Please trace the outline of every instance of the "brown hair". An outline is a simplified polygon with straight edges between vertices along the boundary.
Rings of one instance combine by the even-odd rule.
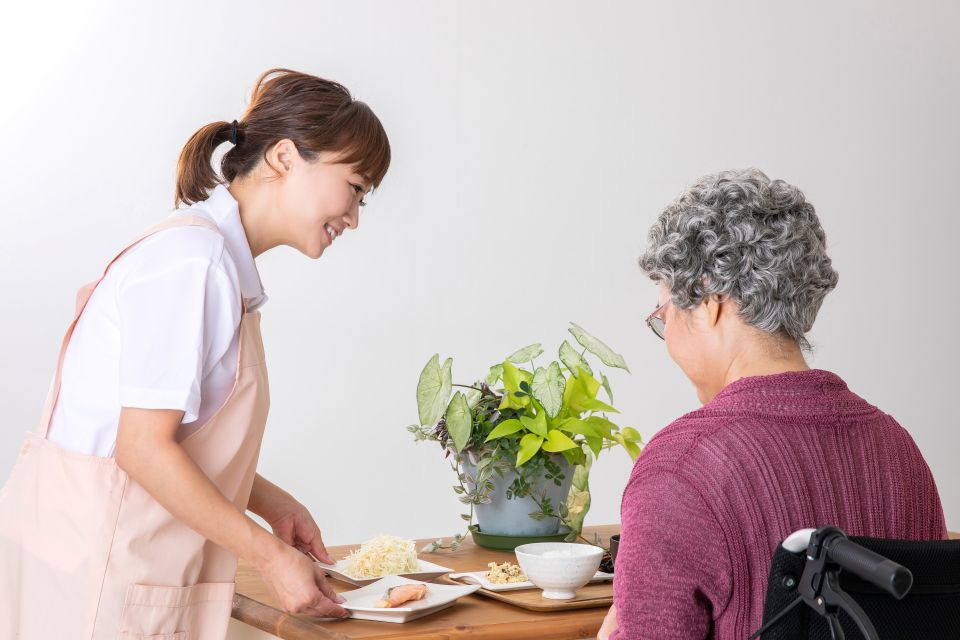
[[[390,164],[390,146],[384,127],[367,104],[353,99],[348,90],[336,82],[287,69],[275,68],[265,72],[258,78],[247,110],[238,123],[236,145],[226,152],[221,160],[220,173],[227,182],[248,174],[254,169],[276,142],[286,138],[294,142],[299,153],[308,161],[315,161],[321,151],[339,153],[338,162],[357,166],[357,171],[374,187],[379,186]],[[209,190],[223,182],[214,172],[211,161],[215,149],[231,137],[231,122],[217,122],[206,125],[193,134],[181,151],[177,168],[175,207],[183,203],[190,204],[207,199]]]

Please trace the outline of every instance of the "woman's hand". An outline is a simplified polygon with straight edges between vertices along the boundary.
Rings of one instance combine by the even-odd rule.
[[[332,564],[333,562],[326,550],[319,528],[307,509],[284,490],[257,474],[255,477],[248,505],[248,509],[260,516],[270,524],[274,534],[288,545],[297,549],[305,554],[311,553],[321,562]]]
[[[335,593],[326,580],[323,570],[299,550],[281,543],[269,560],[257,567],[264,581],[273,592],[285,612],[325,617],[349,617],[350,613],[338,605],[344,600]]]
[[[246,559],[258,569],[286,611],[321,616],[348,617],[349,613],[337,604],[342,601],[327,583],[322,569],[278,534],[272,535],[239,510],[216,487],[175,440],[175,434],[183,415],[182,411],[145,409],[122,407],[115,456],[117,464],[148,491],[156,500],[176,517],[205,537]],[[267,484],[261,484],[261,498],[268,494],[272,496],[270,513],[276,516],[274,528],[304,548],[327,557],[315,523],[303,507],[284,492],[272,494],[263,491]]]
[[[291,497],[286,501],[276,505],[271,518],[267,520],[276,536],[288,545],[306,554],[311,553],[320,561],[329,564],[334,563],[327,552],[318,526],[309,512],[303,505]]]
[[[272,590],[286,612],[329,617],[349,617],[350,613],[337,605],[343,601],[328,584],[323,569],[317,566],[307,555],[311,553],[321,562],[332,563],[322,540],[320,530],[307,508],[287,493],[257,474],[248,507],[267,521],[277,539],[282,542],[270,555],[267,561],[257,566],[265,582]]]
[[[605,617],[597,636],[598,640],[608,640],[610,636],[617,628],[616,609],[615,605],[612,605]]]

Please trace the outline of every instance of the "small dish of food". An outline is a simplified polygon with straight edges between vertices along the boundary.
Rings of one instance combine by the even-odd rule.
[[[332,565],[318,562],[316,564],[325,570],[327,574],[334,578],[358,586],[364,586],[375,582],[384,576],[397,575],[416,580],[431,581],[453,570],[417,558],[415,542],[394,536],[380,535],[369,541],[343,559]]]
[[[453,573],[448,576],[451,580],[479,585],[487,591],[498,592],[536,588],[519,566],[509,562],[499,563],[489,563],[487,571]],[[612,580],[614,574],[598,571],[588,582],[600,582]]]
[[[457,600],[480,589],[480,585],[467,585],[459,586],[427,583],[408,579],[395,575],[390,575],[358,589],[339,593],[346,600],[341,606],[350,611],[352,618],[385,622],[404,623],[447,608],[455,604]]]

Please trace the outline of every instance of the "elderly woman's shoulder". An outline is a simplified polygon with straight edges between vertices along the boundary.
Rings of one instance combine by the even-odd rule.
[[[836,428],[853,429],[864,428],[875,434],[883,433],[896,438],[910,438],[908,434],[893,417],[847,389],[841,382],[827,393],[790,406],[779,403],[768,397],[767,401],[730,403],[714,402],[681,416],[656,433],[644,447],[636,466],[675,466],[681,462],[701,458],[722,468],[725,462],[741,461],[748,451],[762,451],[789,446],[792,439],[805,432],[811,436],[824,428],[833,433]]]
[[[712,438],[718,429],[723,429],[738,419],[732,416],[721,418],[699,409],[690,412],[678,418],[659,431],[647,442],[637,463],[638,465],[663,464],[670,464],[690,455]]]

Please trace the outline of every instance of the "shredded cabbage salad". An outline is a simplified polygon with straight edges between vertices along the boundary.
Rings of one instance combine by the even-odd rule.
[[[351,552],[346,559],[346,570],[353,578],[371,578],[404,573],[413,573],[417,571],[418,565],[415,543],[395,536],[380,535],[361,545],[360,549]]]

